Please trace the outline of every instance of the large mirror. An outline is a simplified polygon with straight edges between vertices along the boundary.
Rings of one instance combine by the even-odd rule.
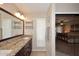
[[[13,15],[7,11],[1,8],[0,9],[0,40],[2,40],[13,37],[21,35],[23,35],[23,24],[24,22],[20,19]]]

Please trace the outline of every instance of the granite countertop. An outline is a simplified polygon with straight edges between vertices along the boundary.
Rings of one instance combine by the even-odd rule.
[[[31,41],[31,37],[23,36],[25,37],[20,36],[20,37],[15,38],[2,42],[0,42],[0,56],[15,56],[17,52],[25,46],[25,44],[27,44],[30,39]]]

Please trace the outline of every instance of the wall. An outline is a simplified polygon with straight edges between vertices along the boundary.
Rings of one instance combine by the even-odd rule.
[[[55,55],[55,35],[56,35],[55,31],[56,33],[55,28],[55,4],[52,4],[52,8],[51,6],[52,9],[50,17],[50,27],[51,27],[50,31],[51,43],[51,50],[52,48],[51,53],[52,51],[51,55]]]
[[[47,43],[48,47],[48,54],[52,56],[55,56],[55,4],[51,4],[49,9],[48,12],[48,23],[49,21],[48,26],[48,35],[49,33],[48,37],[49,37],[47,42],[49,43]]]
[[[79,15],[79,4],[77,3],[58,3],[54,6],[56,6],[56,8],[55,12],[58,13],[78,13]]]

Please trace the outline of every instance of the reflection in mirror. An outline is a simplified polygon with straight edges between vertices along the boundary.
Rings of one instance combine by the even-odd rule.
[[[15,36],[22,35],[23,35],[23,21],[18,18],[13,16],[6,12],[1,9],[0,12],[0,40],[1,40]]]
[[[0,15],[0,39],[1,41],[2,33],[1,22],[1,13]]]
[[[14,20],[12,20],[12,36],[17,36],[15,35],[23,34],[23,22],[20,20],[14,18]]]

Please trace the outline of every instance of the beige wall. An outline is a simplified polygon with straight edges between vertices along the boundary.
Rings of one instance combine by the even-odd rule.
[[[72,13],[70,12],[74,13],[78,13],[79,15],[79,3],[58,3],[54,6],[56,6],[56,8],[55,12],[58,13]]]
[[[51,4],[48,12],[48,19],[49,23],[48,26],[49,34],[48,37],[49,35],[48,44],[48,54],[52,56],[55,56],[55,4]]]

